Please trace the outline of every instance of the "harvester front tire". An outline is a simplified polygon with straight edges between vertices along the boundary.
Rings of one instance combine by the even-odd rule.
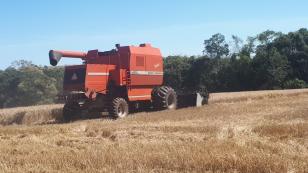
[[[152,95],[154,108],[158,109],[159,110],[163,110],[165,109],[172,110],[177,108],[177,96],[175,91],[170,87],[166,86],[162,86],[154,89]]]
[[[69,122],[75,120],[79,118],[81,114],[81,110],[80,105],[76,102],[72,102],[70,103],[66,103],[63,108],[63,119],[65,122]]]
[[[112,103],[111,107],[110,112],[109,112],[111,116],[113,116],[115,118],[123,118],[127,116],[129,112],[129,107],[127,101],[123,98],[117,97],[112,100]]]

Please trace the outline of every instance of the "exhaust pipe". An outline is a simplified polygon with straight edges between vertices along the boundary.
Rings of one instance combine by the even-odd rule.
[[[82,52],[66,51],[50,50],[49,53],[49,57],[50,63],[52,66],[56,66],[62,57],[78,58],[85,59],[87,55],[87,53]]]

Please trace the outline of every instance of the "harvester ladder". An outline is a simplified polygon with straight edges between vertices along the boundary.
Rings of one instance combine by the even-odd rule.
[[[127,70],[126,73],[126,83],[128,88],[132,87],[131,86],[131,74],[129,70]]]

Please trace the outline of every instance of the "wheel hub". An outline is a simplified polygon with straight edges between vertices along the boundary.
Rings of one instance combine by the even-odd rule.
[[[117,109],[118,118],[119,117],[125,117],[126,115],[125,105],[123,103],[119,104],[119,105]]]
[[[174,95],[169,95],[167,99],[167,106],[169,109],[173,109],[175,106],[174,99],[175,101]]]

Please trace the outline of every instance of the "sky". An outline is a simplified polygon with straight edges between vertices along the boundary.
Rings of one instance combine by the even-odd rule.
[[[268,30],[280,31],[286,33],[303,28],[308,28],[308,0],[189,0],[117,0],[46,0],[42,1],[36,0],[21,1],[17,0],[0,0],[0,69],[6,69],[13,61],[22,59],[31,61],[39,65],[49,65],[48,54],[49,49],[86,51],[94,49],[105,50],[113,49],[115,44],[128,45],[138,45],[142,43],[150,43],[155,47],[160,48],[163,56],[174,55],[202,55],[203,41],[216,33],[223,33],[229,40],[233,34],[245,39],[249,36],[254,36],[263,31]],[[63,59],[60,65],[82,63],[77,60]]]

